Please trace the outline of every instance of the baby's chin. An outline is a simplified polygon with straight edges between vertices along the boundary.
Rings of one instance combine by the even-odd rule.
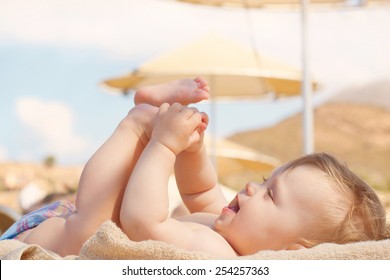
[[[214,229],[218,232],[222,232],[226,231],[229,226],[233,220],[236,214],[236,213],[227,207],[224,207],[222,210],[221,214],[217,217],[214,223]]]

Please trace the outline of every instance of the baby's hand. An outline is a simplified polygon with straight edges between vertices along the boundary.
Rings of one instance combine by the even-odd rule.
[[[201,124],[197,127],[197,130],[200,136],[198,141],[195,142],[190,145],[185,151],[190,152],[198,152],[201,148],[203,144],[204,136],[204,132],[207,128],[209,120],[208,115],[204,112],[200,112],[201,116],[202,116],[202,120]]]
[[[151,139],[159,142],[171,150],[176,155],[190,146],[200,140],[200,134],[198,130],[202,123],[202,115],[197,110],[183,106],[178,103],[175,103],[171,105],[164,103],[160,107],[159,111],[156,116],[156,122],[152,132]]]

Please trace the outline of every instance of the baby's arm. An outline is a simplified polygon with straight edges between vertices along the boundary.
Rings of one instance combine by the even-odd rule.
[[[199,141],[199,134],[196,129],[201,123],[202,116],[193,110],[176,103],[171,106],[167,104],[162,105],[157,115],[157,120],[152,132],[151,139],[141,155],[128,182],[122,203],[120,218],[122,228],[127,235],[133,240],[156,239],[165,241],[186,247],[181,244],[177,244],[177,240],[170,240],[177,234],[173,234],[176,230],[184,235],[188,235],[192,233],[183,223],[168,218],[168,181],[174,165],[176,155],[188,147],[194,142]]]
[[[208,124],[208,117],[205,113],[201,113],[202,117],[203,127],[198,128],[200,138],[198,142],[193,144],[190,148],[185,150],[178,155],[175,164],[175,175],[178,187],[184,203],[190,212],[206,212],[220,214],[221,210],[227,203],[226,199],[219,185],[216,170],[207,152],[203,141],[204,131]]]

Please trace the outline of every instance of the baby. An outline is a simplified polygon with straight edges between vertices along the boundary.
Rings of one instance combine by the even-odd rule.
[[[283,250],[308,248],[324,242],[345,243],[366,240],[378,240],[385,237],[385,212],[373,190],[365,183],[332,156],[323,153],[304,156],[282,166],[275,170],[270,177],[262,182],[249,182],[231,202],[227,202],[217,182],[216,172],[203,144],[203,135],[208,123],[207,115],[185,105],[209,98],[208,84],[200,78],[175,81],[160,85],[144,87],[136,92],[135,99],[136,105],[120,123],[114,133],[96,152],[87,163],[81,176],[75,206],[67,202],[58,202],[24,216],[3,235],[2,239],[16,238],[23,242],[38,244],[63,256],[71,254],[77,255],[82,245],[108,218],[121,227],[131,240],[138,241],[150,239],[168,242],[186,250],[201,251],[223,258],[252,254],[260,250]],[[169,216],[168,205],[168,179],[174,170],[179,191],[189,214],[175,218]]]

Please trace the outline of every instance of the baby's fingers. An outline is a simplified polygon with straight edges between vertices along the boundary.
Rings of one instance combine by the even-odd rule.
[[[191,130],[194,130],[201,126],[203,124],[202,119],[202,115],[200,113],[196,112],[195,112],[188,118],[188,122]]]
[[[198,113],[198,110],[197,109],[192,107],[182,106],[181,111],[180,109],[180,113],[183,117],[183,118],[187,119],[191,118],[194,114]]]
[[[160,105],[159,109],[158,114],[161,115],[165,113],[170,109],[170,105],[168,103],[164,103]]]
[[[200,112],[202,119],[201,118],[202,124],[202,128],[203,126],[205,130],[206,129],[209,123],[209,119],[208,115],[204,112]]]

